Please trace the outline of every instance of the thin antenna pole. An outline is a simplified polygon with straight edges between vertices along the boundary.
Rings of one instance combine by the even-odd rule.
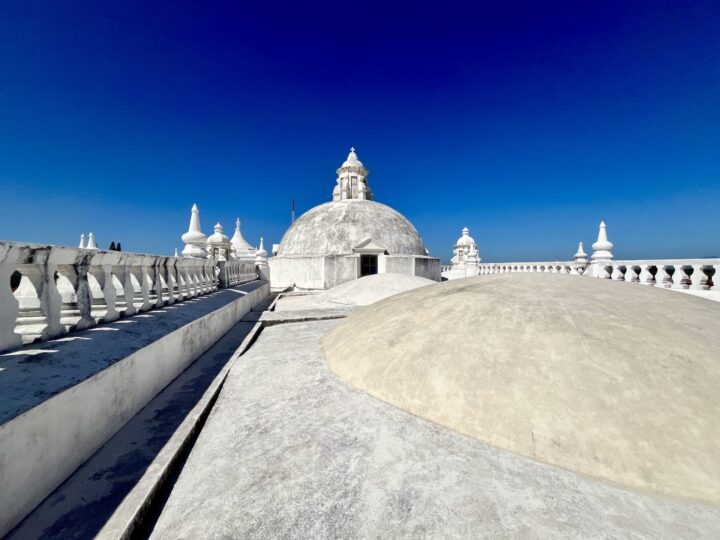
[[[291,220],[291,224],[294,223],[295,217],[295,202],[293,197],[292,201]]]

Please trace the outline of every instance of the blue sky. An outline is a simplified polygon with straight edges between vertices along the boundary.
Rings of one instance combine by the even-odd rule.
[[[231,234],[235,216],[241,216],[248,241],[278,242],[289,222],[292,198],[301,212],[330,199],[337,168],[353,145],[368,169],[376,199],[404,213],[416,225],[432,253],[446,261],[462,226],[469,226],[486,261],[566,259],[574,253],[577,241],[594,242],[600,218],[606,220],[617,258],[696,257],[720,254],[720,2],[335,2],[331,3],[209,2],[5,2],[0,14],[0,239],[75,245],[81,232],[94,231],[102,247],[120,240],[125,250],[171,254],[187,227],[191,204],[198,203],[205,233],[219,220]]]

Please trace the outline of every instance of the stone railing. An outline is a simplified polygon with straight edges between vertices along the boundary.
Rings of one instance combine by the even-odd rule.
[[[478,275],[515,272],[545,272],[570,274],[572,273],[581,274],[585,268],[579,268],[572,263],[554,261],[556,262],[523,262],[501,263],[482,263],[478,264]]]
[[[580,264],[574,262],[482,263],[478,265],[478,275],[514,272],[546,272],[582,275],[681,290],[720,291],[720,259],[678,259],[656,260],[618,260],[605,264],[600,263]]]
[[[224,261],[171,257],[89,249],[7,242],[0,242],[0,351],[6,351],[34,341],[54,338],[75,330],[79,330],[209,293],[220,287],[229,287],[256,279],[254,260]]]

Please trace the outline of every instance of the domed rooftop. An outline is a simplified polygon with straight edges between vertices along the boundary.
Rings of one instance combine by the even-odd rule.
[[[286,232],[280,243],[278,256],[297,255],[337,255],[353,253],[353,248],[370,237],[384,246],[389,254],[426,255],[425,247],[419,233],[404,216],[386,205],[368,200],[345,199],[326,203],[313,208],[296,220]]]
[[[207,238],[207,244],[220,244],[224,245],[229,243],[230,241],[229,237],[226,235],[224,233],[222,225],[218,222],[214,227],[214,233]]]
[[[350,167],[363,168],[363,163],[359,160],[355,151],[355,148],[351,148],[347,158],[340,168]]]
[[[466,226],[462,230],[462,235],[457,241],[456,246],[467,246],[475,244],[475,240],[469,236],[469,230]]]
[[[322,345],[329,368],[352,385],[402,409],[514,453],[622,485],[720,504],[720,384],[720,304],[670,291],[612,281],[553,274],[501,274],[445,282],[402,293],[362,309],[348,317],[323,336]]]

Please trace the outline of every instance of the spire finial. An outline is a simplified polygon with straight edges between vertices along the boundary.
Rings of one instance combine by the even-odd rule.
[[[351,153],[355,153],[355,148],[353,147],[351,147],[350,151]]]

